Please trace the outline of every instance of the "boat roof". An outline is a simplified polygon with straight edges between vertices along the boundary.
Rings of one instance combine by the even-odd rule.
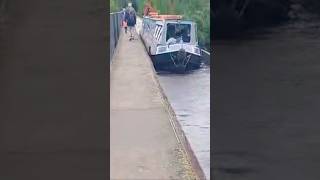
[[[170,15],[166,14],[164,15],[160,15],[156,12],[150,12],[148,17],[155,20],[181,20],[183,17],[180,15]]]
[[[146,16],[143,18],[147,18],[153,20],[157,22],[170,22],[175,23],[173,22],[187,23],[191,23],[194,21],[188,20],[184,20],[181,18],[170,17],[172,16],[171,14],[169,18],[166,14],[167,17],[154,17]],[[176,16],[178,15],[173,15]],[[163,16],[162,14],[161,16]]]

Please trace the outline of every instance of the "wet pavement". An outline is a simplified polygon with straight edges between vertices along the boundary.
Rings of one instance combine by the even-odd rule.
[[[185,74],[174,74],[162,72],[158,72],[158,76],[160,83],[174,110],[185,134],[198,160],[200,165],[208,180],[210,176],[210,68],[206,65],[201,68]]]
[[[191,180],[195,179],[194,169],[188,161],[188,157],[183,152],[183,148],[179,143],[171,123],[170,115],[167,110],[161,91],[157,82],[156,77],[152,68],[152,63],[148,56],[140,39],[129,41],[129,34],[121,34],[112,62],[110,74],[110,158],[110,169],[111,179],[182,179]]]

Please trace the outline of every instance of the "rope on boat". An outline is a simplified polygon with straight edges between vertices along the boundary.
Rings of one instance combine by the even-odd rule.
[[[175,67],[177,67],[176,63],[175,62],[176,57],[173,57],[172,53],[170,53],[170,57]]]

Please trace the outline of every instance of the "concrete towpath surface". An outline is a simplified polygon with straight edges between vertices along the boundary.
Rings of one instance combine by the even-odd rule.
[[[191,166],[181,148],[170,122],[170,118],[165,106],[156,80],[155,80],[153,68],[150,60],[138,35],[135,36],[136,40],[128,41],[129,36],[123,33],[120,37],[119,42],[112,61],[110,77],[110,131],[110,157],[111,179],[159,179],[163,180],[168,179],[196,179]]]

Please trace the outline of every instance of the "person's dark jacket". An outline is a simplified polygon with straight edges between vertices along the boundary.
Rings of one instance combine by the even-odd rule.
[[[134,10],[135,9],[131,10],[129,9],[126,14],[125,17],[126,21],[128,26],[135,26],[136,24],[136,14]],[[132,18],[130,18],[130,14],[132,14]]]

